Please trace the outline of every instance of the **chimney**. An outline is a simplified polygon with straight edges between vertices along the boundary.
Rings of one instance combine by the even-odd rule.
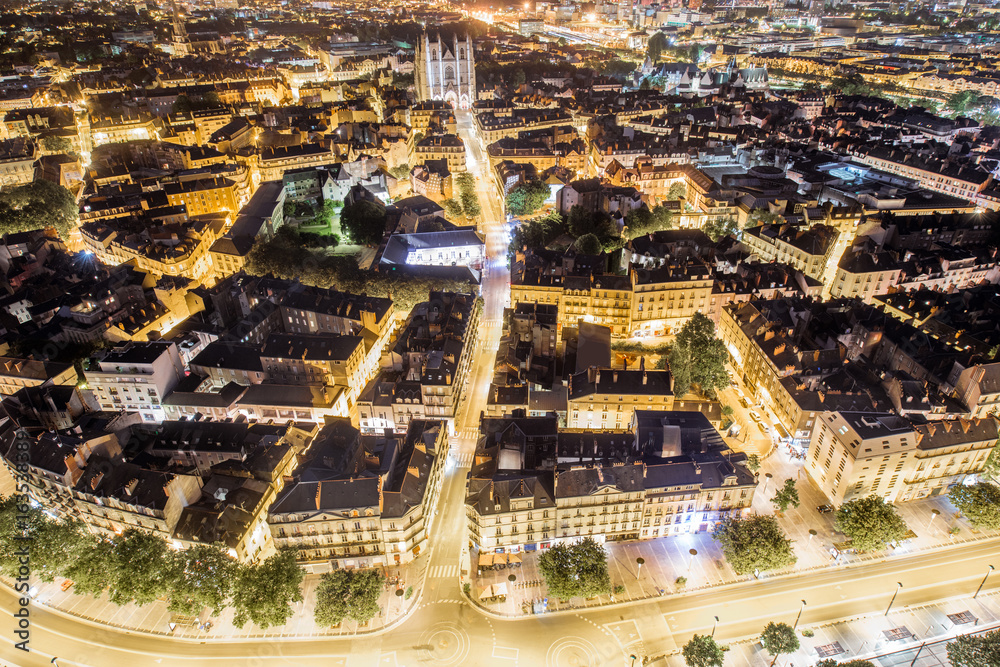
[[[600,369],[597,369],[595,375],[595,384],[599,384],[601,375],[600,374]]]
[[[618,382],[618,373],[616,370],[613,374],[613,382],[616,383]]]
[[[642,382],[643,386],[647,385],[648,375],[645,371],[643,371]]]

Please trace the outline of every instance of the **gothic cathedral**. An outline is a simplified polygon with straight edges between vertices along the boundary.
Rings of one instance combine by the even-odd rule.
[[[469,109],[476,100],[476,89],[475,66],[471,41],[468,36],[460,43],[456,35],[452,45],[442,42],[440,35],[432,42],[425,33],[416,47],[415,62],[415,83],[419,101],[442,100],[456,108]]]

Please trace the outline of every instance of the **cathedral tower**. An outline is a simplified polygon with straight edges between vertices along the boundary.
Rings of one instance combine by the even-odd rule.
[[[415,85],[419,101],[444,100],[456,108],[469,109],[476,100],[476,89],[475,68],[472,44],[468,34],[462,42],[455,36],[451,44],[442,40],[439,34],[434,40],[424,33],[417,44],[415,58]]]

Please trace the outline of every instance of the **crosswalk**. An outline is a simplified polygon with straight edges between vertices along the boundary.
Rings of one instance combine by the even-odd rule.
[[[476,440],[479,436],[479,427],[468,427],[466,428],[458,429],[453,437],[455,439],[461,439],[465,440],[469,439]]]
[[[468,467],[472,464],[474,457],[474,453],[470,452],[458,454],[453,453],[452,458],[456,463],[457,466],[462,467]]]
[[[451,565],[438,565],[430,567],[429,576],[431,578],[451,578],[459,576],[459,566],[453,564]]]

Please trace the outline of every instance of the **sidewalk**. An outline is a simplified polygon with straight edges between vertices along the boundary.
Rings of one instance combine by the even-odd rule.
[[[768,572],[762,576],[794,573],[872,560],[883,560],[897,554],[907,554],[948,545],[996,537],[1000,531],[975,531],[943,495],[898,505],[896,509],[916,536],[897,548],[870,554],[837,554],[832,546],[844,538],[833,530],[835,513],[821,514],[816,507],[830,502],[804,470],[802,459],[792,459],[783,448],[779,448],[764,461],[751,510],[761,514],[774,514],[775,507],[770,501],[776,489],[788,478],[795,479],[801,502],[799,508],[791,508],[777,519],[792,541],[797,563],[785,570]],[[627,542],[606,543],[612,586],[624,586],[624,591],[613,596],[617,602],[636,600],[674,593],[683,589],[676,583],[679,576],[687,579],[683,591],[751,580],[753,575],[737,575],[725,560],[720,548],[708,532]],[[513,616],[531,613],[529,603],[548,597],[537,563],[541,552],[520,553],[521,568],[485,571],[478,575],[474,568],[470,581],[472,585],[471,598],[477,604],[498,614]],[[587,600],[576,598],[563,605],[549,597],[547,611],[611,604],[611,596],[603,595]],[[506,584],[508,592],[506,602],[479,603],[479,593],[493,584]],[[949,533],[952,526],[960,528],[957,536]],[[635,560],[641,557],[645,561],[640,570]],[[514,583],[507,579],[512,573],[517,578]],[[478,553],[473,553],[473,562],[478,563]]]
[[[405,617],[414,609],[419,600],[430,555],[422,555],[409,565],[388,568],[388,575],[402,577],[402,589],[412,586],[414,591],[409,599],[395,595],[395,586],[389,586],[383,591],[379,604],[381,612],[364,626],[349,620],[334,628],[318,628],[314,619],[315,590],[321,575],[307,575],[303,582],[304,601],[295,604],[295,613],[285,625],[262,629],[249,622],[242,630],[232,624],[233,609],[226,609],[218,617],[210,617],[213,626],[206,632],[198,628],[178,625],[171,631],[169,625],[171,618],[166,602],[158,601],[141,607],[133,604],[119,606],[109,602],[104,594],[98,598],[76,595],[71,587],[68,591],[61,591],[62,578],[48,584],[39,582],[33,584],[35,602],[93,622],[135,631],[189,638],[227,640],[268,637],[310,637],[325,636],[334,637],[379,632]],[[3,578],[4,585],[12,586],[12,582]]]
[[[870,660],[878,667],[910,666],[919,667],[948,667],[946,643],[959,635],[980,633],[1000,627],[1000,594],[982,594],[975,601],[969,597],[952,599],[932,606],[899,609],[886,617],[880,614],[821,626],[799,626],[801,647],[797,652],[778,658],[775,667],[810,667],[822,658],[833,658],[842,661],[858,658]],[[756,637],[731,643],[725,664],[758,667],[770,664],[772,656],[762,649]],[[652,656],[643,664],[671,667],[686,667],[680,652],[669,655]],[[813,636],[802,636],[804,632]]]

